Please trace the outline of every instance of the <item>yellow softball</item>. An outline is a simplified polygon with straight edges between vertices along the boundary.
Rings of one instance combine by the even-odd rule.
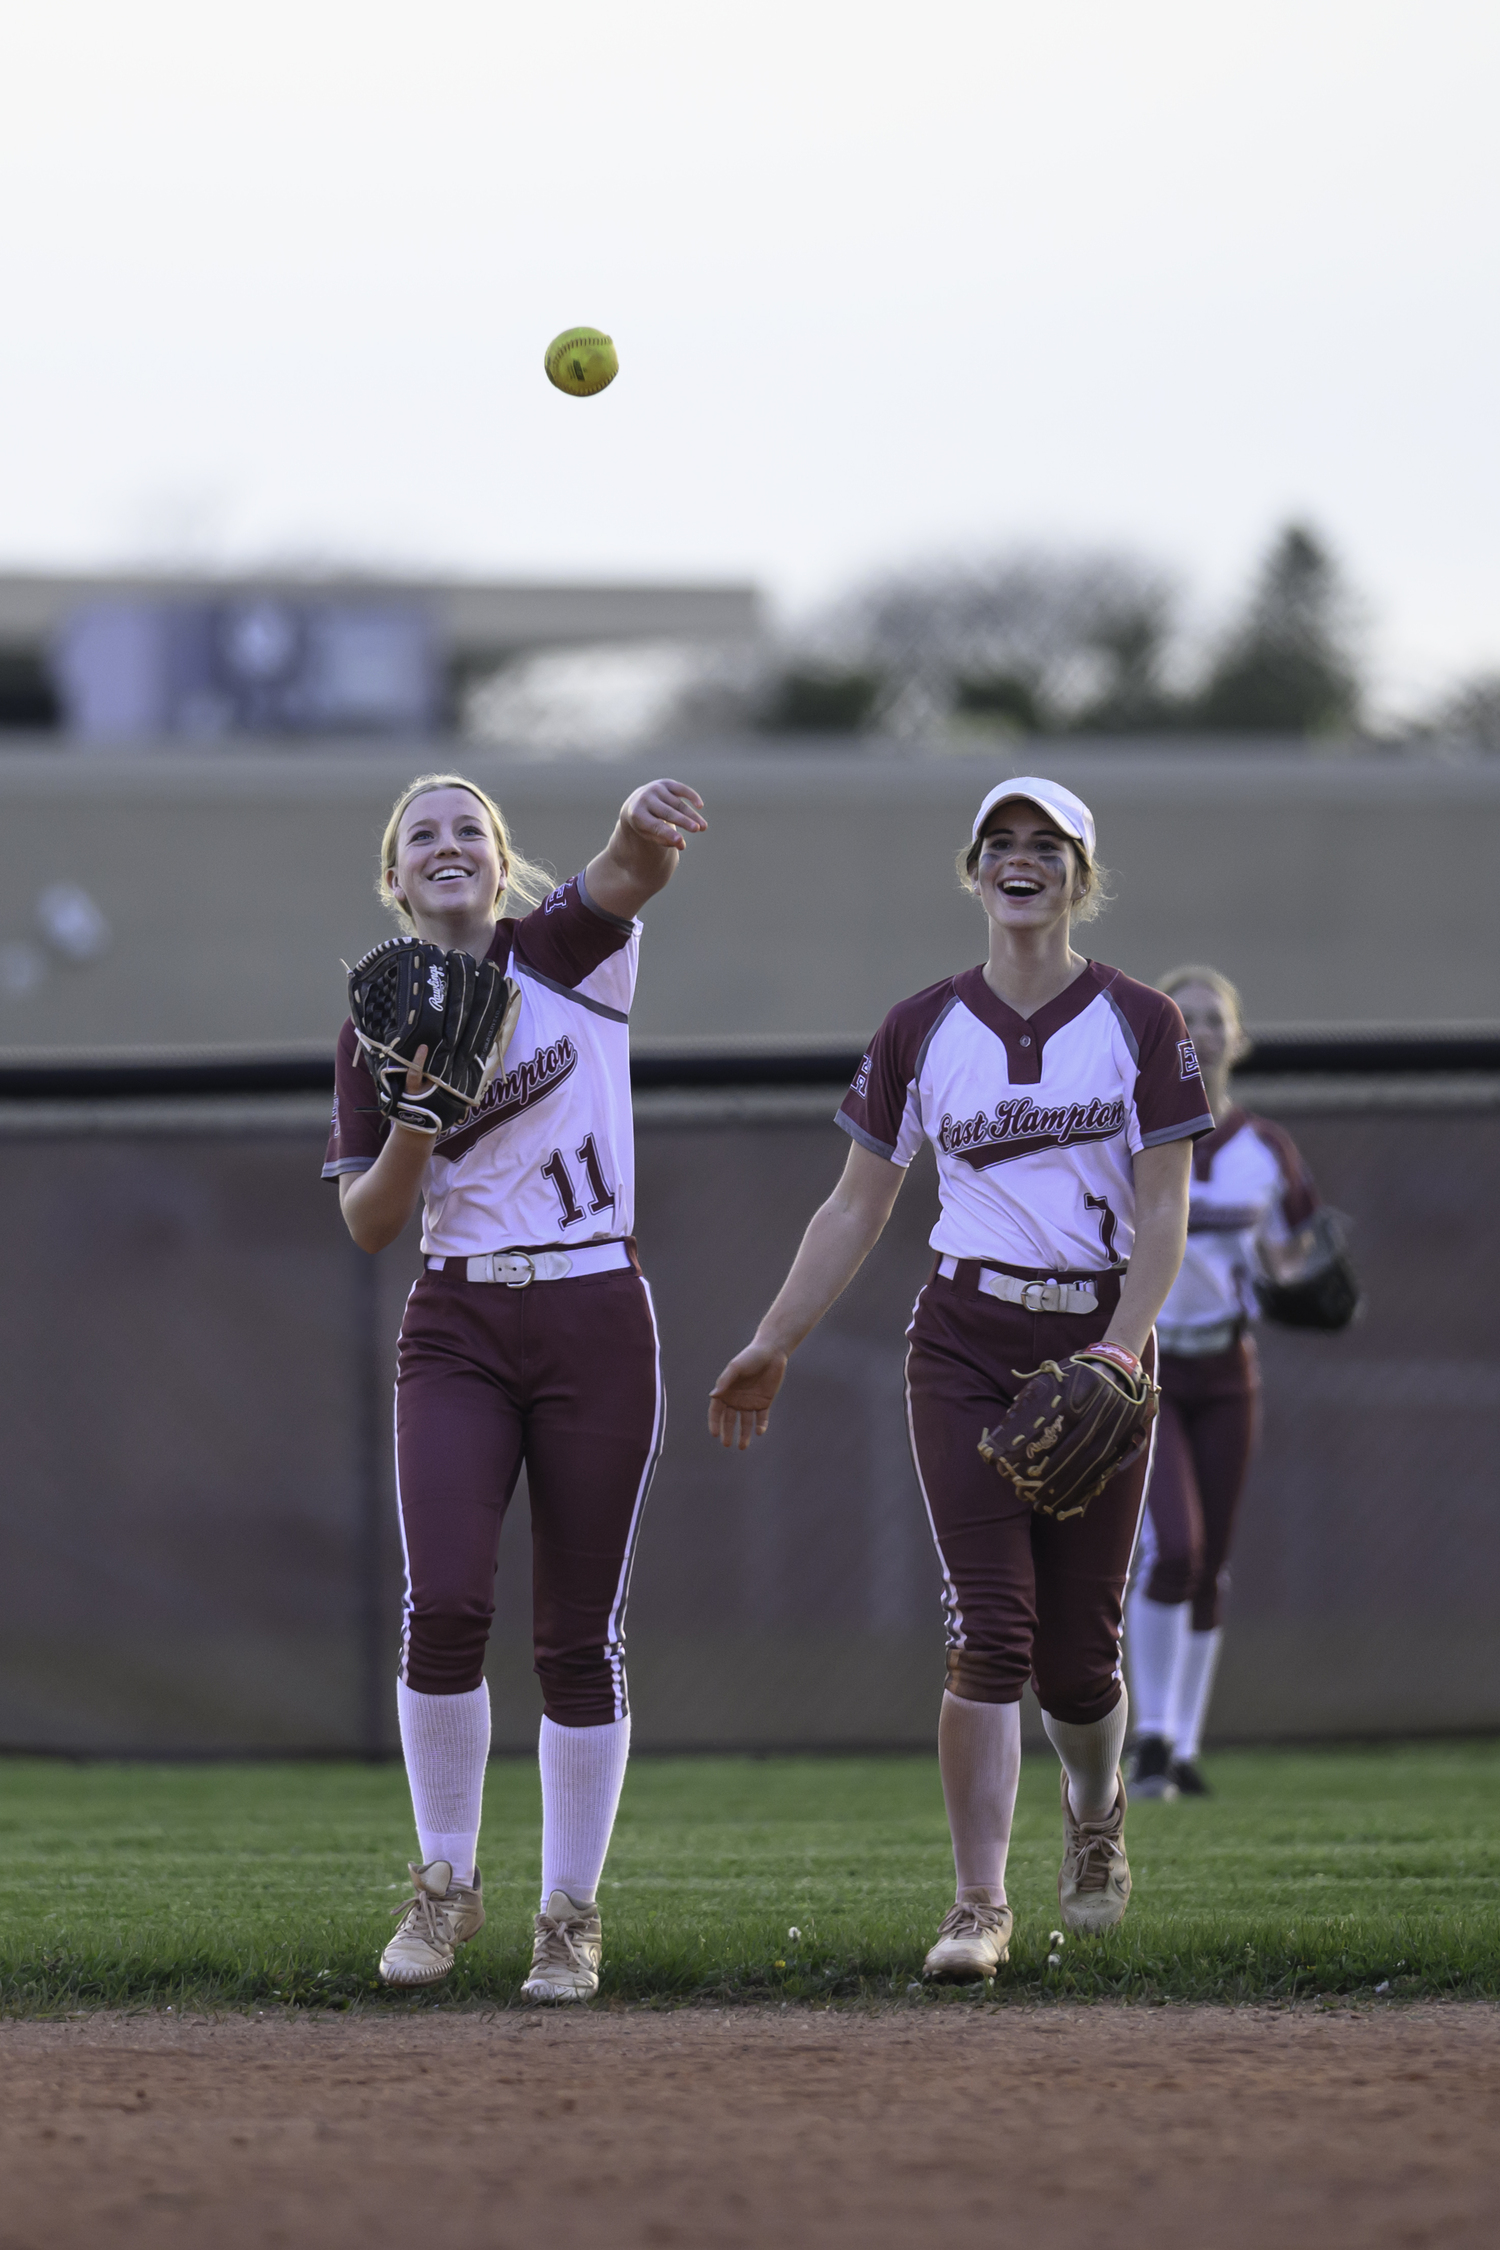
[[[575,397],[587,397],[602,391],[618,373],[618,359],[612,339],[601,331],[584,327],[568,330],[557,336],[548,347],[544,362],[546,374],[555,387]]]

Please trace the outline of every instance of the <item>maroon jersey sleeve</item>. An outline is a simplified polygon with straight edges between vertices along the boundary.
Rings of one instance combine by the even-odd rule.
[[[388,1133],[388,1123],[379,1110],[374,1084],[357,1043],[352,1021],[346,1020],[338,1040],[335,1065],[335,1099],[322,1177],[329,1179],[371,1168]]]
[[[1306,1162],[1290,1135],[1279,1124],[1253,1115],[1248,1121],[1257,1138],[1275,1155],[1281,1176],[1280,1215],[1288,1233],[1299,1233],[1320,1206],[1321,1198]]]
[[[904,1166],[911,1161],[921,1137],[921,1118],[912,1098],[931,1035],[948,1010],[956,1004],[951,978],[893,1007],[880,1026],[836,1115],[839,1126],[868,1151]]]
[[[1184,1138],[1196,1138],[1213,1130],[1214,1122],[1203,1087],[1198,1060],[1179,1008],[1171,998],[1116,971],[1104,987],[1133,1053],[1137,1071],[1134,1105],[1140,1147],[1149,1147]]]
[[[589,896],[582,872],[552,891],[542,903],[524,918],[503,927],[510,927],[514,949],[530,969],[553,984],[572,991],[629,944],[638,926],[599,907]]]

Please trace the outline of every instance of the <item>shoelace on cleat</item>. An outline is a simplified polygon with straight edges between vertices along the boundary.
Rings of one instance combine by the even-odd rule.
[[[581,1931],[583,1926],[569,1919],[555,1918],[545,1913],[537,1915],[532,1973],[543,1967],[570,1967],[590,1975],[594,1974],[594,1964],[581,1949],[574,1935],[575,1930]]]
[[[454,1898],[441,1899],[418,1887],[413,1895],[391,1911],[399,1921],[394,1937],[419,1934],[434,1947],[452,1947],[454,1930],[462,1905]],[[440,1918],[443,1914],[449,1917],[452,1925],[445,1927]]]
[[[999,1934],[1008,1909],[984,1905],[977,1902],[959,1901],[951,1908],[940,1925],[938,1936],[939,1942],[944,1939]]]
[[[1074,1887],[1079,1892],[1102,1891],[1108,1887],[1111,1860],[1125,1856],[1119,1844],[1109,1836],[1097,1835],[1083,1840],[1077,1855],[1077,1870]]]

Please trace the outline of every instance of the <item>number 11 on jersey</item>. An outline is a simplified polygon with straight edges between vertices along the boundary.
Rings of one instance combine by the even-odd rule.
[[[565,1228],[582,1221],[585,1213],[579,1202],[574,1180],[561,1150],[555,1148],[541,1168],[542,1176],[550,1180],[558,1197],[561,1210],[560,1225]],[[590,1213],[597,1215],[615,1206],[615,1190],[606,1184],[594,1136],[590,1134],[575,1152],[576,1160],[584,1169],[590,1201],[588,1207]]]

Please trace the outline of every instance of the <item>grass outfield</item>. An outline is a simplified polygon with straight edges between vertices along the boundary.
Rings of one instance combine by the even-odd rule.
[[[398,2011],[476,2001],[512,2004],[527,1959],[538,1866],[539,1798],[535,1770],[520,1761],[491,1767],[481,1852],[489,1923],[437,1994],[389,1996],[373,1980],[391,1906],[405,1893],[410,1814],[401,1770],[352,1764],[164,1767],[18,1760],[0,1763],[0,2004],[10,2013],[61,2013],[94,2006],[355,2005]],[[1222,1754],[1207,1760],[1212,1800],[1132,1806],[1127,1834],[1136,1892],[1124,1926],[1104,1940],[1069,1939],[1058,1970],[1047,1967],[1060,1843],[1057,1768],[1049,1758],[1025,1761],[1008,1884],[1017,1920],[1010,1965],[978,2005],[1043,1995],[1237,2001],[1328,1994],[1500,1994],[1500,1743]],[[905,1993],[953,1891],[936,1763],[927,1758],[648,1759],[632,1766],[601,1899],[607,1932],[603,2000],[882,1998]],[[962,1992],[931,1995],[923,2004],[977,2004]]]

